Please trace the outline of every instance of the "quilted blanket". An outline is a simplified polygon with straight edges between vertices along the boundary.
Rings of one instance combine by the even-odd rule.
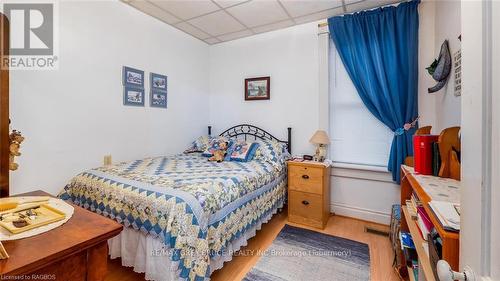
[[[135,228],[160,239],[171,249],[171,259],[179,264],[180,278],[188,280],[207,280],[210,275],[210,259],[223,254],[228,244],[283,203],[286,193],[286,172],[283,164],[268,160],[255,160],[248,162],[210,162],[199,154],[183,154],[174,156],[151,158],[102,167],[84,172],[73,178],[60,194],[60,198],[70,201],[85,208],[116,220],[126,226]]]

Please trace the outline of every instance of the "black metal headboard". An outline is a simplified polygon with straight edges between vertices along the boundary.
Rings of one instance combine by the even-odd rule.
[[[291,132],[292,128],[290,127],[287,128],[287,141],[280,140],[266,131],[255,126],[247,124],[242,124],[231,127],[223,132],[218,136],[234,137],[243,136],[246,141],[248,136],[250,136],[255,140],[259,139],[266,140],[274,140],[281,143],[286,143],[288,152],[291,154]],[[212,126],[208,126],[208,135],[211,135]]]

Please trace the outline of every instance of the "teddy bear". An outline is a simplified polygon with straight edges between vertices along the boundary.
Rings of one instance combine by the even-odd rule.
[[[213,157],[212,155],[209,159],[208,157],[208,161],[215,161],[219,163],[223,161],[224,160],[227,149],[227,143],[225,142],[221,142],[218,149],[214,151],[213,152]]]
[[[19,131],[15,130],[13,130],[11,134],[10,132],[9,138],[10,142],[9,149],[10,152],[9,157],[9,169],[13,171],[18,169],[18,164],[14,162],[16,156],[20,156],[21,155],[20,151],[19,153],[20,145],[24,140],[24,138]]]

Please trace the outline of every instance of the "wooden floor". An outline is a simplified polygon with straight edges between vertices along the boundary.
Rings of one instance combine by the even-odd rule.
[[[381,225],[345,217],[337,216],[332,216],[329,221],[326,228],[320,232],[359,241],[369,245],[371,266],[371,280],[378,281],[393,281],[400,280],[392,268],[393,255],[388,237],[378,235],[365,232],[365,227],[369,226],[376,229],[385,231],[389,230],[388,226]],[[250,250],[254,252],[267,249],[285,224],[288,223],[286,211],[282,213],[274,216],[270,222],[264,225],[254,238],[250,239],[248,245],[241,250]],[[228,281],[241,280],[251,268],[255,265],[258,260],[259,256],[242,256],[233,257],[233,260],[225,264],[223,268],[217,271],[212,275],[211,280],[216,281]],[[129,268],[122,267],[118,258],[110,262],[106,281],[127,281],[144,280],[144,274],[139,274],[134,272]],[[290,222],[289,225],[300,226]]]

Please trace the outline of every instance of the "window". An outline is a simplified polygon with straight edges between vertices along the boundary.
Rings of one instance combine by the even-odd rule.
[[[330,144],[330,156],[334,162],[341,163],[374,166],[387,166],[389,155],[393,137],[393,132],[373,116],[365,106],[359,96],[341,60],[333,42],[330,38],[329,57],[329,98],[330,102],[329,109],[331,146]]]

